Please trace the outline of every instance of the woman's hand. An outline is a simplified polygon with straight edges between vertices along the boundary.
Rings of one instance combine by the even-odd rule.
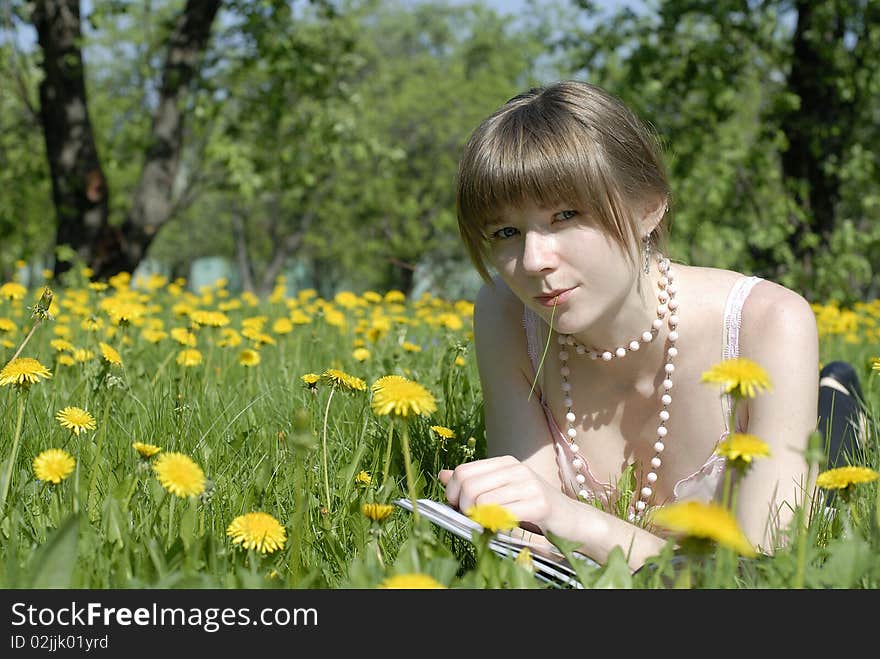
[[[544,533],[548,530],[564,537],[568,532],[567,526],[571,521],[570,508],[571,500],[539,476],[527,465],[511,456],[501,456],[461,464],[453,470],[445,469],[439,472],[438,477],[445,488],[446,498],[452,506],[464,511],[477,504],[494,504],[502,506],[520,521],[523,526],[532,526]]]

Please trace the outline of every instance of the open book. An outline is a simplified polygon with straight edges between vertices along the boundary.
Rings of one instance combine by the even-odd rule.
[[[525,540],[505,532],[498,531],[489,542],[489,547],[498,555],[514,559],[524,547],[529,549],[535,570],[535,576],[543,581],[557,585],[565,585],[577,588],[584,588],[563,554],[545,539],[543,542]],[[419,514],[438,526],[469,542],[473,542],[473,532],[483,532],[483,527],[460,512],[445,504],[428,499],[417,499]],[[411,499],[393,499],[393,503],[411,512],[413,507]],[[585,555],[575,552],[574,556],[594,566],[599,565]]]

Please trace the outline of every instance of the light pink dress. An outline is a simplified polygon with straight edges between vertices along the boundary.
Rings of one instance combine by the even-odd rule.
[[[607,507],[614,499],[616,485],[598,480],[591,472],[587,463],[584,470],[586,481],[583,486],[579,486],[575,478],[576,474],[571,464],[573,457],[566,438],[548,406],[540,389],[536,387],[556,449],[556,460],[564,492],[573,498],[577,498],[577,493],[582,487]],[[672,501],[696,500],[709,502],[719,496],[722,487],[726,460],[713,452],[696,472],[680,480],[674,485]],[[751,289],[763,279],[753,276],[737,278],[728,296],[724,311],[722,358],[726,359],[738,356],[742,308]],[[523,321],[527,337],[528,351],[533,369],[537,373],[538,360],[546,340],[547,325],[540,317],[528,308],[524,308]],[[730,396],[724,395],[722,399],[722,408],[725,431],[722,435],[722,440],[729,432],[728,423],[732,402]]]

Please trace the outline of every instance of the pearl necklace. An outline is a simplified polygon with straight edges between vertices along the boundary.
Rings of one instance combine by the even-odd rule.
[[[660,455],[665,448],[669,410],[672,399],[670,392],[673,385],[672,378],[675,368],[673,362],[678,353],[675,344],[678,338],[678,303],[675,297],[678,288],[673,282],[673,275],[668,259],[658,253],[657,258],[659,272],[657,317],[652,322],[650,329],[644,331],[638,339],[634,339],[612,351],[588,347],[580,343],[572,335],[560,334],[557,339],[562,348],[559,353],[561,381],[565,407],[568,443],[573,456],[572,463],[580,489],[577,496],[587,501],[593,497],[583,486],[586,480],[584,471],[586,464],[579,456],[579,448],[574,439],[578,433],[575,427],[576,416],[573,410],[572,388],[568,378],[570,371],[568,364],[569,353],[568,348],[573,346],[578,355],[587,355],[594,360],[609,361],[625,357],[628,352],[636,352],[642,344],[652,341],[662,327],[664,318],[669,314],[667,321],[670,330],[667,339],[668,345],[664,368],[665,376],[662,385],[660,420],[656,433],[657,437],[653,446],[655,454],[651,461],[651,470],[646,475],[647,484],[639,490],[639,498],[635,504],[636,516],[644,512],[654,492],[658,478],[657,471],[662,463]]]

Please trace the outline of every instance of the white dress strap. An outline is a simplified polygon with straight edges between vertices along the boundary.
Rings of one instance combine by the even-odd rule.
[[[746,299],[754,286],[764,280],[760,277],[754,276],[743,276],[736,280],[728,296],[725,307],[723,323],[723,340],[722,359],[731,359],[739,356],[739,336],[742,320],[742,309]],[[725,429],[730,433],[729,421],[732,405],[732,398],[725,394],[722,399]]]

